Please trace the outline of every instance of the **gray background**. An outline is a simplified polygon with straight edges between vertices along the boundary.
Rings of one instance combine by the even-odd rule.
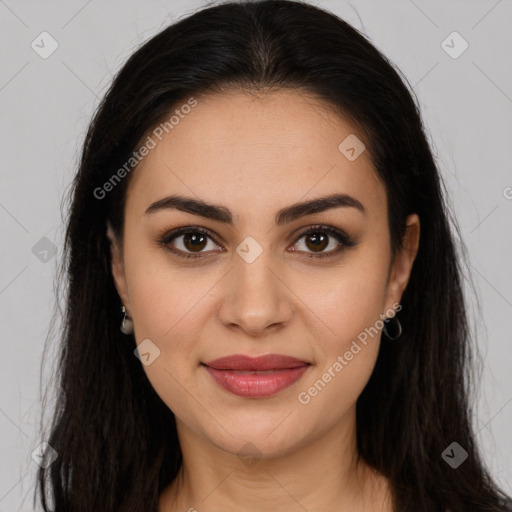
[[[54,282],[57,263],[61,256],[63,229],[60,204],[74,173],[79,151],[89,119],[115,72],[138,45],[170,23],[206,4],[202,1],[26,1],[0,0],[0,153],[2,158],[0,200],[1,254],[0,281],[1,349],[0,366],[0,512],[31,510],[36,466],[29,455],[42,440],[38,437],[40,365],[54,302]],[[512,369],[512,273],[510,269],[512,249],[512,4],[511,0],[449,1],[404,0],[400,1],[357,0],[351,3],[339,0],[317,2],[365,32],[375,45],[401,69],[419,98],[422,112],[461,230],[481,304],[481,313],[473,306],[473,314],[483,358],[482,388],[477,396],[475,426],[484,455],[496,479],[512,493]],[[469,48],[456,59],[447,54],[441,43],[455,30],[469,43]],[[58,42],[58,49],[45,60],[30,45],[45,30]],[[454,52],[461,48],[460,41],[447,39]],[[55,247],[56,255],[42,251]],[[50,360],[58,355],[55,347]]]

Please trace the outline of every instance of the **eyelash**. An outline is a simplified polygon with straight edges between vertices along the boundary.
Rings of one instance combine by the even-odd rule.
[[[295,240],[294,245],[302,238],[312,233],[325,233],[337,239],[340,244],[338,248],[322,253],[300,253],[312,258],[322,258],[334,256],[349,248],[353,247],[358,244],[354,240],[341,230],[325,225],[317,225],[310,227],[299,235]],[[187,259],[204,257],[204,253],[184,253],[183,251],[170,248],[169,245],[174,239],[182,235],[191,233],[204,235],[213,240],[216,244],[221,245],[214,235],[204,228],[198,228],[193,226],[189,226],[176,229],[166,234],[158,240],[158,243],[166,249],[179,257]]]

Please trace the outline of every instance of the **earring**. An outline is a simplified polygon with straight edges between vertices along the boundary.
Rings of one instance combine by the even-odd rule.
[[[121,308],[121,309],[124,315],[124,317],[122,321],[120,330],[125,334],[127,335],[132,334],[134,330],[133,327],[133,323],[132,319],[127,316],[125,307],[124,304]]]
[[[402,328],[401,324],[399,320],[395,315],[394,317],[388,318],[384,320],[383,331],[387,337],[391,340],[395,340],[399,338],[401,336],[402,332]],[[395,335],[390,335],[387,329],[386,325],[390,325],[390,321],[394,318],[396,326],[393,330],[397,332],[396,333]]]

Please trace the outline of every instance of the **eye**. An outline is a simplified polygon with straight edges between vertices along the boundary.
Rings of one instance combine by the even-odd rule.
[[[300,240],[304,238],[303,246],[307,250],[299,249],[298,251],[294,248],[292,252],[305,252],[306,256],[319,258],[333,256],[350,247],[353,247],[358,244],[353,240],[344,232],[330,226],[318,225],[309,228],[301,234],[295,243],[299,245]],[[326,251],[324,250],[331,245],[331,250]],[[333,239],[337,241],[336,244]],[[312,251],[310,254],[308,250]]]
[[[163,237],[159,242],[170,251],[181,257],[188,258],[200,257],[203,255],[204,249],[208,247],[208,239],[212,242],[213,247],[210,247],[210,250],[216,250],[219,246],[214,243],[214,237],[205,230],[201,228],[189,227],[186,227],[177,229]],[[171,244],[175,244],[174,248]]]

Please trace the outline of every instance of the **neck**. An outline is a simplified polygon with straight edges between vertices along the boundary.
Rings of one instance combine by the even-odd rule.
[[[291,451],[270,457],[251,451],[251,444],[245,447],[246,456],[240,456],[226,451],[197,435],[177,419],[177,426],[183,458],[183,464],[177,477],[163,492],[160,499],[160,512],[189,511],[211,512],[221,510],[228,512],[243,510],[247,512],[270,510],[276,512],[312,510],[329,510],[359,512],[392,510],[386,480],[358,459],[356,440],[354,407],[346,420],[324,434]]]

